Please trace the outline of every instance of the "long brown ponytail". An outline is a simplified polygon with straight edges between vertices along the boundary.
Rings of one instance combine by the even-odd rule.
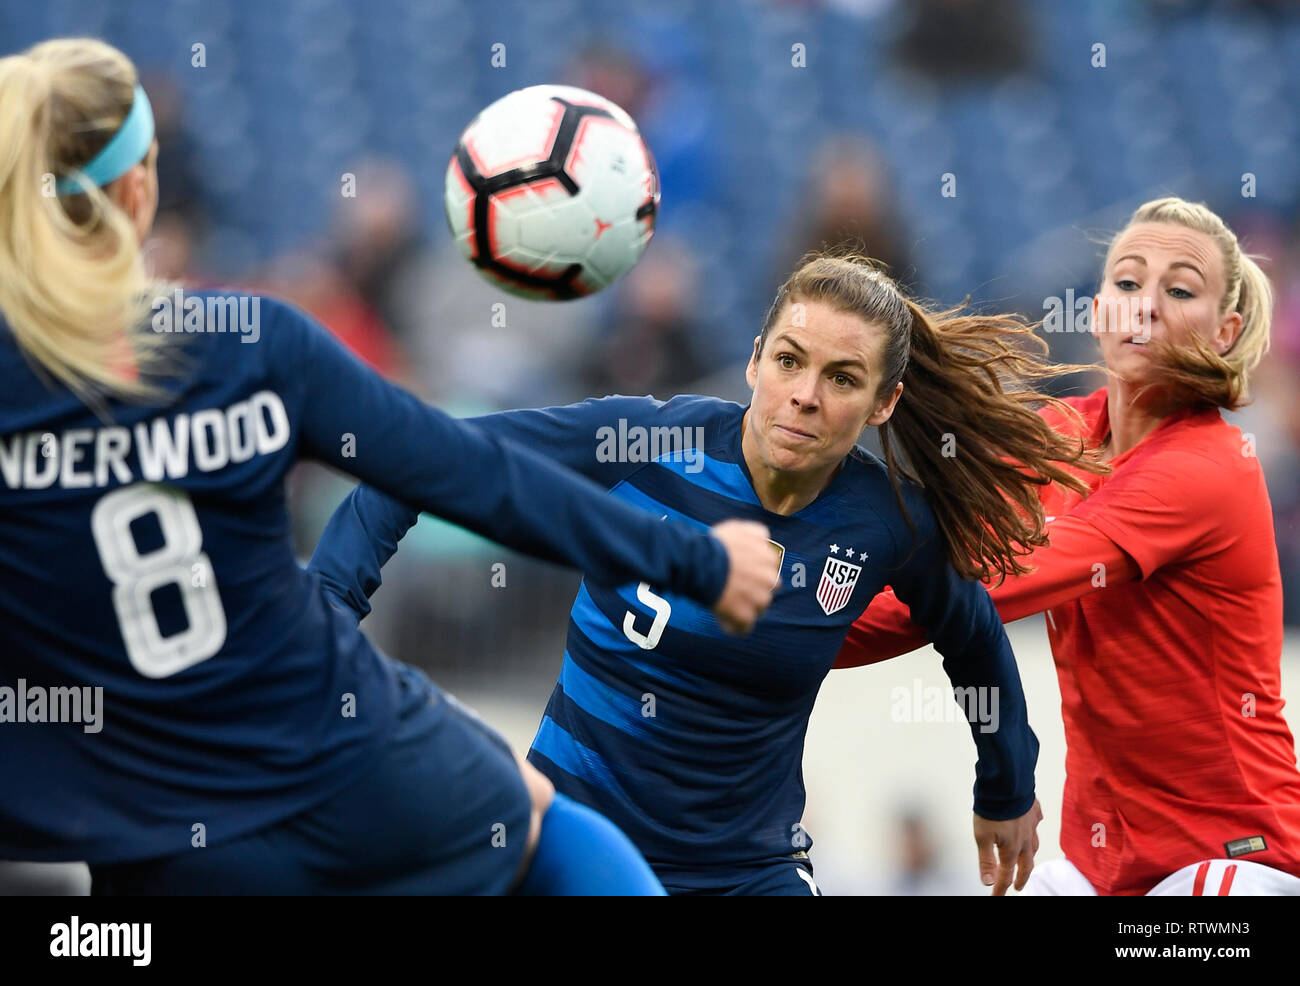
[[[1035,410],[1047,402],[1078,418],[1067,406],[1030,386],[1029,382],[1084,368],[1047,362],[1047,347],[1023,318],[1014,314],[983,315],[964,313],[963,307],[933,312],[906,298],[893,280],[862,255],[815,254],[805,259],[780,290],[764,325],[763,340],[789,300],[823,301],[883,328],[882,377],[876,399],[886,398],[901,380],[904,390],[890,419],[878,431],[897,498],[907,516],[899,482],[900,474],[924,486],[953,566],[965,577],[987,579],[1030,571],[1018,560],[1048,541],[1038,487],[1054,482],[1083,493],[1087,486],[1067,467],[1097,474],[1109,471],[1081,441],[1054,431]]]

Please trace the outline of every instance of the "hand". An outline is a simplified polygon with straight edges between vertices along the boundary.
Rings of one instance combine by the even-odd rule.
[[[768,527],[758,522],[732,520],[722,522],[711,529],[712,535],[722,542],[727,552],[729,564],[727,582],[712,611],[725,631],[735,634],[747,633],[767,608],[779,580],[780,553],[770,544]]]
[[[1039,802],[1036,798],[1030,810],[1018,818],[1001,821],[988,820],[978,815],[974,815],[974,833],[978,849],[981,878],[985,886],[993,886],[992,896],[1005,895],[1015,873],[1015,890],[1022,891],[1033,867],[1034,857],[1040,845],[1036,829],[1043,817]]]

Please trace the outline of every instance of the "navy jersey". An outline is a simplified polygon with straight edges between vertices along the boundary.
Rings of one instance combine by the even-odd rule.
[[[487,537],[549,560],[598,569],[612,580],[663,578],[705,604],[717,599],[725,583],[728,557],[716,539],[610,500],[598,486],[523,448],[431,408],[360,365],[321,327],[288,305],[257,298],[258,336],[200,331],[176,336],[176,373],[165,382],[170,398],[155,405],[111,401],[107,421],[94,416],[74,394],[37,376],[4,326],[0,329],[0,695],[0,858],[124,861],[166,855],[266,827],[326,799],[354,778],[394,729],[394,672],[350,620],[328,605],[315,578],[295,561],[282,480],[299,456],[320,459]]]
[[[703,528],[733,516],[765,522],[781,559],[781,587],[751,636],[728,637],[708,611],[673,590],[645,582],[611,583],[587,572],[571,611],[563,666],[528,757],[563,792],[605,813],[626,831],[652,864],[662,867],[716,866],[789,855],[812,844],[801,826],[805,797],[801,767],[806,726],[819,688],[851,624],[884,585],[892,585],[934,642],[955,688],[996,690],[995,714],[980,720],[966,703],[978,752],[973,810],[995,821],[1021,816],[1032,807],[1038,743],[1028,725],[1017,667],[996,610],[982,584],[961,578],[946,559],[932,512],[918,487],[905,488],[914,535],[899,509],[883,462],[857,447],[816,501],[786,517],[760,505],[741,453],[742,406],[706,397],[679,397],[665,403],[648,398],[615,397],[545,410],[510,411],[470,420],[497,434],[524,442],[602,483],[615,498]],[[330,593],[355,607],[378,583],[378,569],[416,515],[376,491],[360,487],[337,512],[314,561]]]

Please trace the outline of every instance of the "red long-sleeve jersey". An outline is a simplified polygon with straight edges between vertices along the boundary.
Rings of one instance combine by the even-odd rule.
[[[1241,856],[1300,876],[1300,774],[1280,692],[1281,583],[1268,493],[1251,444],[1215,410],[1184,410],[1170,417],[1137,446],[1113,460],[1111,476],[1082,476],[1091,488],[1086,498],[1053,486],[1042,493],[1052,542],[1029,557],[1037,571],[989,588],[1004,622],[1043,610],[1060,683],[1067,750],[1061,833],[1062,851],[1101,894],[1141,895],[1174,870],[1203,859]],[[883,593],[857,621],[843,644],[836,668],[872,663],[921,646],[925,641],[893,594]],[[1100,443],[1110,431],[1105,389],[1071,401],[1092,440]],[[1043,411],[1055,429],[1076,433],[1078,425],[1052,409]]]

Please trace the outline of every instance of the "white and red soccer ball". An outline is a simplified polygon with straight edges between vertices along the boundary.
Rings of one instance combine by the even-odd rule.
[[[563,300],[593,294],[614,282],[637,262],[653,234],[660,195],[656,166],[631,117],[614,103],[586,90],[568,86],[544,85],[517,90],[492,103],[472,121],[461,136],[447,169],[444,201],[448,222],[459,250],[487,278],[513,294],[536,299]]]

